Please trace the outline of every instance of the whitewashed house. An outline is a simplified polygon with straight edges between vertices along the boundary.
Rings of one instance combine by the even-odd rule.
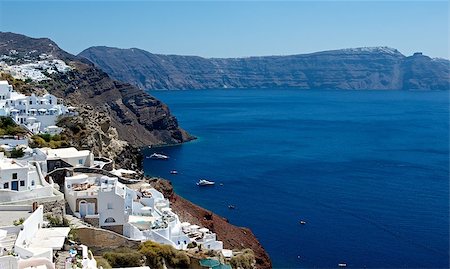
[[[34,159],[42,161],[46,161],[47,166],[45,171],[48,172],[58,168],[69,167],[90,167],[94,166],[94,155],[88,150],[78,150],[72,146],[68,148],[61,148],[57,149],[45,148],[38,148],[34,149]]]
[[[54,197],[54,190],[52,186],[45,181],[43,174],[39,165],[33,162],[29,163],[29,162],[15,159],[11,159],[4,156],[3,152],[0,152],[0,204],[33,199],[49,197]]]
[[[150,240],[164,244],[170,245],[178,249],[186,249],[188,244],[192,242],[203,245],[204,249],[223,250],[223,242],[216,240],[216,234],[211,232],[207,229],[193,226],[188,229],[182,225],[177,214],[173,213],[168,200],[164,198],[163,194],[147,185],[143,185],[140,190],[133,190],[118,181],[118,178],[95,174],[79,174],[65,178],[64,192],[67,201],[74,215],[90,223],[116,232],[135,240],[145,241]]]
[[[54,95],[48,94],[41,97],[35,95],[27,96],[23,94],[15,92],[12,87],[7,81],[0,81],[0,116],[9,116],[18,124],[22,125],[35,134],[40,133],[49,133],[54,134],[58,133],[62,130],[55,125],[59,116],[64,115],[69,113],[69,109],[61,103],[58,103],[58,99]]]
[[[92,223],[100,227],[114,231],[121,234],[123,233],[123,226],[128,220],[128,215],[125,211],[125,201],[126,187],[115,178],[96,174],[79,174],[69,177],[65,177],[64,190],[65,197],[71,210],[76,217],[85,219],[85,221]]]

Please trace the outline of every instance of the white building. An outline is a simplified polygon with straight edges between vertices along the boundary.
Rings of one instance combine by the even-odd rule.
[[[0,189],[6,190],[19,191],[32,190],[36,188],[36,184],[41,181],[39,181],[37,172],[35,167],[27,163],[23,163],[16,160],[8,158],[4,156],[3,152],[0,152]]]
[[[64,191],[65,197],[68,204],[74,215],[79,218],[83,218],[88,222],[98,223],[98,226],[107,229],[123,234],[123,226],[128,220],[128,215],[125,211],[125,201],[126,187],[122,184],[118,182],[117,178],[113,178],[106,176],[94,174],[87,175],[85,174],[79,174],[77,175],[65,178]]]
[[[203,245],[204,249],[223,250],[223,243],[216,240],[216,234],[207,229],[193,226],[183,227],[177,214],[173,213],[168,200],[159,191],[144,184],[139,191],[131,189],[119,182],[117,178],[93,174],[79,174],[70,177],[66,177],[64,191],[66,199],[74,215],[90,223],[98,223],[98,226],[117,232],[132,239],[144,241],[150,240],[164,244],[170,245],[178,249],[186,249],[188,244],[192,242]]]
[[[12,87],[7,81],[0,81],[0,116],[9,116],[18,124],[22,125],[35,134],[40,133],[50,133],[54,134],[58,133],[62,130],[55,126],[57,120],[59,116],[69,113],[69,109],[62,104],[58,103],[58,99],[53,95],[49,94],[39,97],[34,94],[30,96],[15,92]]]
[[[38,148],[34,149],[34,159],[42,161],[45,160],[47,164],[46,172],[49,172],[57,168],[68,167],[91,167],[95,165],[94,160],[94,155],[88,150],[78,150],[72,146],[68,148],[61,148],[57,149],[45,148]]]
[[[2,151],[0,154],[0,204],[47,197],[53,197],[55,194],[53,187],[45,181],[42,171],[40,166],[32,162],[22,161],[5,157]]]
[[[39,206],[31,215],[29,215],[20,227],[0,227],[0,240],[8,237],[15,238],[14,246],[14,250],[15,257],[6,253],[0,253],[0,268],[40,268],[55,269],[54,256],[54,252],[63,249],[65,241],[70,231],[70,227],[44,227],[46,224],[43,218],[43,206]],[[83,258],[81,262],[82,269],[90,269],[97,268],[97,264],[94,258],[88,256],[88,247],[81,245]],[[71,263],[66,265],[71,267]]]

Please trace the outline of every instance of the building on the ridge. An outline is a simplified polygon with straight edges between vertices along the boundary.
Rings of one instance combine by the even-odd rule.
[[[128,220],[128,214],[125,210],[125,198],[129,189],[119,182],[117,178],[110,177],[98,174],[79,174],[65,178],[64,189],[65,198],[71,210],[76,217],[84,219],[87,222],[99,227],[114,231],[121,234],[123,233],[123,226]]]
[[[18,124],[26,128],[34,134],[45,133],[56,134],[63,130],[55,125],[59,116],[69,114],[71,113],[67,107],[60,103],[58,103],[58,99],[54,95],[46,94],[41,97],[32,94],[28,96],[14,91],[12,86],[6,81],[0,81],[0,116],[9,116]]]
[[[78,150],[72,146],[68,148],[60,148],[56,149],[46,148],[38,148],[34,149],[34,158],[37,160],[46,161],[46,173],[58,168],[73,167],[91,167],[95,165],[94,156],[89,150]]]
[[[93,225],[120,233],[131,239],[145,241],[150,240],[160,243],[170,245],[178,249],[187,249],[188,244],[192,242],[203,245],[204,249],[219,250],[223,249],[223,242],[216,240],[216,234],[205,228],[193,225],[186,225],[180,222],[178,215],[171,211],[169,200],[165,199],[162,193],[144,183],[139,190],[134,190],[119,182],[117,177],[91,173],[83,173],[65,177],[64,190],[66,200],[74,215]]]
[[[5,157],[3,152],[0,152],[0,204],[7,203],[16,203],[20,201],[29,201],[48,198],[51,197],[55,198],[55,191],[52,185],[46,182],[40,165],[36,162],[29,162]]]
[[[29,213],[30,210],[23,206],[13,211],[5,211],[2,207],[0,210],[0,268],[16,269],[23,268],[56,268],[54,251],[61,251],[67,243],[67,238],[71,228],[69,227],[47,227],[47,223],[44,220],[44,211],[42,205],[38,207],[32,207],[33,212]],[[93,256],[89,255],[87,246],[80,245],[82,259],[73,258],[66,259],[65,268],[72,268],[72,259],[76,259],[83,269],[92,269],[97,268],[97,263]],[[19,216],[25,220],[17,226],[11,225],[13,220]]]

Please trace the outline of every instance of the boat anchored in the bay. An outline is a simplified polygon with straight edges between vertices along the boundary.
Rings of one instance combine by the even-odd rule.
[[[148,158],[158,160],[165,160],[169,159],[169,157],[163,154],[154,153],[147,157]]]
[[[200,179],[199,182],[195,183],[199,186],[211,186],[215,184],[215,182],[214,181],[210,181],[205,179]]]

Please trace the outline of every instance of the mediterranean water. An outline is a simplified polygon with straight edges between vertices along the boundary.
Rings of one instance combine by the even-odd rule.
[[[250,227],[269,254],[275,268],[336,268],[339,263],[347,263],[348,268],[449,268],[449,92],[378,91],[286,90],[228,90],[151,91],[150,93],[167,104],[184,129],[199,138],[195,141],[178,146],[146,150],[146,155],[156,152],[170,155],[169,161],[143,160],[146,174],[170,178],[177,193],[199,205],[227,218],[234,225]],[[217,182],[214,187],[199,187],[195,184],[201,177]],[[178,170],[179,175],[170,175],[169,170]],[[229,209],[227,205],[235,205],[235,210]],[[298,224],[300,220],[306,221],[305,225]]]

